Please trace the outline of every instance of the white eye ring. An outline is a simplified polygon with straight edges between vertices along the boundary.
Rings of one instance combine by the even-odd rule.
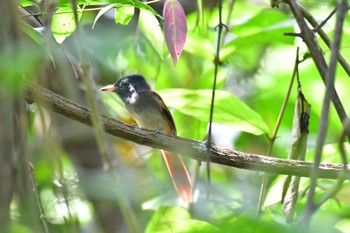
[[[124,81],[121,81],[120,86],[125,87],[129,86],[127,81],[126,80],[122,80]]]

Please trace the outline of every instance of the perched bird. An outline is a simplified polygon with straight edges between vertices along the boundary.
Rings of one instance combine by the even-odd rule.
[[[176,127],[172,116],[170,112],[159,95],[151,90],[150,86],[147,83],[142,75],[134,74],[133,75],[129,75],[121,79],[115,83],[101,88],[101,91],[108,91],[117,93],[124,103],[131,116],[139,126],[146,129],[158,131],[167,134],[176,135]],[[192,202],[192,191],[190,178],[186,168],[181,158],[178,154],[174,154],[168,151],[162,150],[162,153],[168,169],[175,188],[180,197],[186,202]]]

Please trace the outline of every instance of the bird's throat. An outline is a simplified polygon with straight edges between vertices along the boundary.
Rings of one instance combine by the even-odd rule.
[[[130,105],[131,104],[135,104],[139,96],[137,92],[132,92],[130,95],[125,98],[125,102]]]

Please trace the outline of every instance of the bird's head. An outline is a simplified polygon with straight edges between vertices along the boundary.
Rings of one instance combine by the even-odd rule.
[[[151,89],[149,85],[147,83],[142,75],[136,74],[132,74],[134,75],[129,75],[119,80],[115,83],[110,85],[108,85],[100,89],[102,91],[114,92],[118,94],[124,102],[130,104],[134,103],[137,99],[139,94],[146,91],[150,91]]]

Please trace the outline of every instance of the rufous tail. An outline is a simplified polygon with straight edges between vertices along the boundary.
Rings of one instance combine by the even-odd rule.
[[[180,156],[176,154],[172,154],[172,153],[168,151],[162,150],[162,153],[168,169],[175,188],[180,197],[182,198],[184,202],[192,202],[192,193],[191,182],[190,177],[184,164]]]

